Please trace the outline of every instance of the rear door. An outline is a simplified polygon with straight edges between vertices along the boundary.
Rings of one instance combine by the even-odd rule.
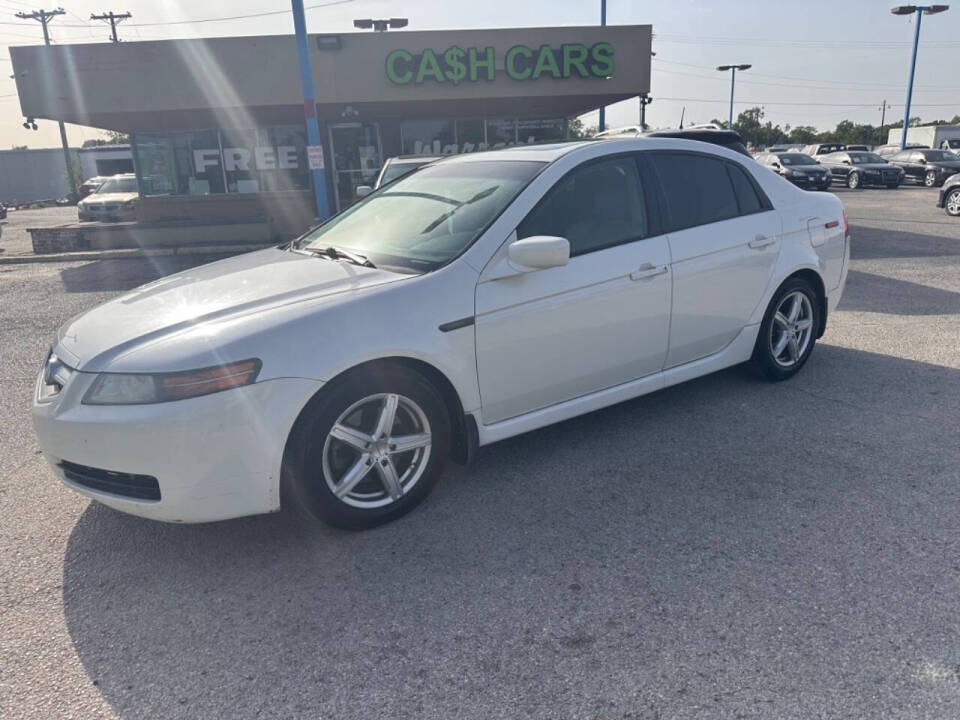
[[[670,339],[665,367],[669,368],[719,352],[731,342],[747,323],[763,296],[779,253],[782,228],[780,217],[746,169],[738,163],[712,155],[672,151],[650,153],[662,189],[670,249],[673,282]]]

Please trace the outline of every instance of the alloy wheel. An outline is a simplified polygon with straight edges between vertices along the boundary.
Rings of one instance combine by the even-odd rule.
[[[937,178],[936,173],[932,171],[928,171],[924,178],[924,185],[927,187],[932,187],[936,185]]]
[[[394,393],[383,393],[363,398],[345,410],[330,429],[324,444],[322,460],[324,478],[330,491],[344,503],[362,509],[378,508],[398,501],[412,489],[421,478],[429,462],[432,444],[431,429],[425,411],[410,398]]]
[[[950,192],[947,197],[945,202],[945,206],[948,213],[953,216],[960,216],[960,189],[955,189]]]
[[[777,365],[783,368],[791,368],[799,362],[810,345],[813,332],[813,310],[808,295],[798,290],[784,296],[777,309],[770,327],[769,347],[771,355]]]
[[[858,172],[854,172],[849,175],[847,180],[847,184],[850,189],[855,189],[859,187],[860,183],[860,177]]]

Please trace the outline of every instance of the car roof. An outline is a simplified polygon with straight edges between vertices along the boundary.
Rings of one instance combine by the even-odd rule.
[[[400,155],[391,157],[387,159],[387,162],[396,163],[402,163],[407,164],[415,162],[428,163],[446,157],[444,154],[409,154],[407,155]]]

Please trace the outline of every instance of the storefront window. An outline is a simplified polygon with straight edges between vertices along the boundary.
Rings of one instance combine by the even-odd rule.
[[[141,191],[145,195],[174,194],[203,195],[207,194],[260,192],[310,188],[310,182],[307,164],[305,130],[298,126],[278,126],[251,130],[212,130],[163,134],[140,134],[135,137],[136,155]]]
[[[516,121],[512,118],[507,119],[487,119],[487,142],[490,149],[497,149],[508,145],[512,145],[516,143]]]
[[[537,142],[556,141],[563,140],[566,135],[566,121],[562,118],[551,118],[547,119],[518,119],[517,124],[517,135],[519,144],[527,144]]]
[[[403,154],[457,154],[453,148],[456,143],[455,128],[454,122],[449,120],[418,120],[402,122],[401,129]]]
[[[485,122],[481,117],[476,119],[456,120],[456,138],[458,146],[458,152],[464,153],[478,151],[486,148],[486,137]]]

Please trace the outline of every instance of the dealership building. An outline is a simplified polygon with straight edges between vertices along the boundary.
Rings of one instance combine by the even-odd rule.
[[[14,47],[9,50],[24,118],[56,120],[130,133],[142,197],[137,219],[232,216],[256,213],[270,217],[282,235],[303,226],[313,215],[310,163],[323,166],[331,210],[343,209],[357,198],[356,187],[372,184],[385,159],[402,154],[450,154],[567,138],[571,117],[650,91],[651,26],[639,25],[309,35],[316,106],[304,108],[294,36],[263,36],[119,43]],[[308,152],[304,114],[313,111],[319,119],[323,150]]]

